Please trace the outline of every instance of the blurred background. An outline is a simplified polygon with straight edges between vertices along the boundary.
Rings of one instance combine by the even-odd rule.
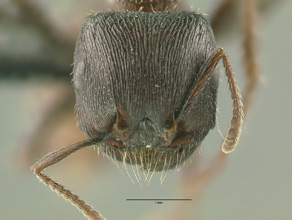
[[[28,168],[44,154],[86,138],[76,126],[71,81],[72,61],[74,45],[83,21],[90,11],[109,11],[105,2],[96,0],[29,1],[13,0],[1,0],[0,5],[0,183],[0,220],[69,219],[74,220],[85,219],[75,208],[38,181]],[[292,79],[291,68],[292,33],[291,22],[292,1],[276,1],[262,0],[259,9],[260,13],[257,20],[258,58],[262,75],[259,88],[246,120],[241,139],[237,150],[229,156],[224,170],[219,173],[202,187],[192,202],[183,202],[191,207],[187,219],[195,220],[257,220],[292,219],[292,159],[292,146],[290,140],[292,119],[291,114]],[[150,184],[141,186],[133,183],[121,167],[122,172],[109,160],[90,148],[78,152],[62,162],[50,168],[45,172],[87,201],[109,220],[122,219],[163,219],[164,213],[169,213],[181,204],[172,200],[159,205],[152,201],[129,202],[125,200],[131,198],[188,198],[183,192],[183,183],[196,172],[202,171],[210,164],[213,156],[217,153],[222,140],[219,130],[224,134],[228,127],[231,114],[231,103],[227,83],[222,69],[218,99],[218,125],[208,136],[198,151],[193,155],[191,164],[168,173],[164,182],[160,185],[160,174],[155,174]],[[228,20],[216,36],[218,44],[227,51],[241,88],[243,88],[245,80],[242,62],[241,24],[236,15],[233,20]],[[211,16],[220,1],[208,0],[189,0],[190,8]],[[241,15],[239,8],[235,12]],[[32,9],[28,2],[35,6]]]

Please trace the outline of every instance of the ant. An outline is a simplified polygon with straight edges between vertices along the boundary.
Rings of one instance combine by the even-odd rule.
[[[246,14],[250,15],[246,21],[245,52],[247,70],[248,84],[244,96],[243,103],[232,72],[229,60],[223,49],[217,48],[210,25],[204,17],[197,13],[186,11],[184,4],[180,1],[129,1],[116,1],[116,7],[120,8],[119,12],[100,13],[91,15],[85,22],[79,38],[75,52],[73,78],[76,97],[76,107],[80,128],[90,139],[72,145],[44,157],[34,165],[33,170],[38,178],[76,206],[90,219],[104,219],[99,212],[94,210],[83,201],[62,186],[40,172],[45,168],[58,162],[77,150],[94,145],[99,145],[102,151],[114,159],[137,165],[149,172],[156,172],[169,169],[178,166],[192,154],[215,124],[216,99],[218,82],[218,71],[215,66],[222,59],[232,96],[233,106],[233,114],[229,130],[222,146],[221,158],[234,150],[238,142],[244,115],[258,79],[254,53],[253,26],[253,18],[255,11],[254,1],[246,0]],[[229,8],[227,1],[222,6],[223,11]],[[95,75],[95,71],[104,75]]]

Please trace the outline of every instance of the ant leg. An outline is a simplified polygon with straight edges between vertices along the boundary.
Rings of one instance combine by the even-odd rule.
[[[218,63],[222,58],[225,70],[228,81],[232,99],[233,105],[233,115],[231,121],[230,127],[221,147],[221,151],[217,153],[213,159],[211,164],[207,168],[196,175],[193,175],[185,181],[183,186],[184,192],[184,196],[188,197],[195,198],[202,188],[206,186],[208,182],[218,174],[224,167],[227,158],[227,154],[232,152],[236,148],[241,132],[243,121],[244,114],[243,111],[243,105],[241,100],[241,96],[237,85],[235,79],[229,60],[223,49],[219,49],[214,52],[208,60],[204,67],[202,76],[199,82],[202,80],[201,85],[205,84],[204,83],[212,73]],[[184,208],[186,213],[186,208]]]
[[[239,23],[240,21],[240,16],[238,16],[240,8],[242,7],[244,8],[243,13],[241,16],[243,20],[243,30],[244,34],[243,39],[243,47],[244,53],[243,57],[245,70],[246,80],[246,85],[244,89],[243,99],[244,107],[244,113],[246,113],[250,103],[252,101],[260,76],[256,59],[256,26],[257,6],[263,6],[268,3],[264,1],[254,0],[244,0],[243,2],[238,0],[223,0],[221,4],[218,8],[214,16],[211,20],[211,24],[213,29],[216,36],[221,33],[225,33],[225,29],[233,25],[229,21]],[[265,5],[265,9],[262,9],[263,11],[268,9],[269,6],[272,7],[270,2],[268,5]]]
[[[242,24],[242,18],[246,18],[246,14],[243,9],[246,4],[246,0],[221,0],[220,4],[216,8],[210,12],[210,22],[215,35],[217,39],[231,35],[233,33],[238,33],[240,32],[239,28]],[[284,4],[285,0],[280,0],[276,1],[270,0],[256,0],[252,3],[256,5],[256,11],[260,16],[265,17],[266,21],[276,13],[274,11]]]
[[[54,93],[52,99],[47,101],[45,106],[42,111],[39,122],[27,136],[17,152],[20,156],[21,161],[26,165],[31,164],[37,158],[44,154],[45,148],[50,147],[43,144],[52,141],[52,135],[54,135],[54,131],[69,117],[74,121],[74,112],[73,112],[75,100],[73,92],[71,88],[70,89],[66,87],[60,89],[58,88],[53,90]],[[77,138],[82,135],[76,127],[76,129],[79,133],[75,132]],[[69,143],[75,141],[77,140],[70,140]],[[70,137],[74,137],[71,134]],[[70,130],[72,130],[71,127],[70,125]],[[67,145],[65,140],[65,145]]]
[[[47,185],[54,191],[68,201],[77,208],[90,220],[105,220],[98,211],[95,211],[92,207],[88,205],[76,195],[71,192],[71,191],[66,189],[61,185],[47,176],[41,173],[41,171],[50,166],[59,162],[71,154],[83,148],[100,143],[103,139],[92,139],[90,140],[85,140],[74,144],[64,148],[58,151],[56,151],[45,156],[34,165],[32,169],[35,174],[45,185]]]
[[[228,81],[232,99],[233,105],[233,115],[231,121],[230,127],[221,147],[221,151],[218,152],[212,160],[211,164],[204,170],[200,172],[193,175],[192,168],[190,167],[186,168],[188,173],[185,177],[183,181],[183,186],[181,187],[183,190],[183,197],[188,198],[196,198],[201,191],[210,181],[213,178],[223,169],[227,158],[227,154],[232,152],[235,148],[238,142],[241,133],[241,129],[243,122],[243,107],[240,94],[234,76],[234,74],[231,68],[229,60],[223,49],[217,49],[210,57],[205,64],[202,71],[203,73],[198,81],[198,86],[194,88],[192,95],[191,93],[190,101],[197,94],[213,72],[219,61],[222,59],[224,65],[225,71]],[[171,219],[187,219],[188,212],[190,211],[193,204],[191,203],[180,203],[177,207],[173,208],[165,215],[158,218],[151,217],[151,219],[157,219],[162,220]],[[189,106],[187,104],[185,107]]]
[[[70,39],[65,39],[63,35],[61,35],[59,30],[57,30],[49,19],[46,14],[36,2],[31,0],[11,0],[19,9],[20,13],[21,21],[34,27],[42,34],[43,38],[49,42],[51,47],[55,48],[59,53],[63,53],[63,56],[68,57],[68,61],[71,62],[74,49],[76,43],[69,40]]]
[[[244,58],[244,62],[246,78],[246,85],[244,91],[243,99],[244,107],[244,113],[246,113],[250,103],[254,95],[256,87],[258,83],[260,76],[256,59],[256,11],[256,2],[258,1],[252,0],[246,0],[245,2],[243,22],[244,26],[244,36],[243,40]]]
[[[208,183],[211,183],[214,178],[224,169],[227,157],[227,155],[220,150],[211,160],[211,164],[205,169],[199,173],[193,172],[193,166],[187,166],[182,169],[183,173],[182,178],[180,189],[183,189],[181,193],[182,193],[181,198],[185,198],[192,199],[192,201],[184,202],[186,201],[180,202],[175,206],[163,213],[148,216],[142,220],[174,220],[181,219],[179,220],[194,219],[189,217],[191,210],[192,212],[195,203],[196,203],[200,193],[206,187]]]
[[[207,184],[212,182],[212,178],[213,179],[224,169],[227,157],[227,155],[220,150],[211,160],[212,162],[207,168],[200,172],[194,174],[192,166],[184,167],[183,172],[183,181],[181,181],[182,186],[179,188],[183,189],[182,198],[190,198],[193,200],[190,202],[181,202],[176,206],[171,208],[167,213],[162,216],[156,217],[150,219],[161,220],[174,220],[178,219],[182,220],[191,219],[189,216],[192,209],[197,201],[199,195],[206,186],[207,188]]]
[[[221,0],[221,3],[220,3],[212,14],[210,21],[211,26],[214,32],[216,37],[220,34],[224,34],[226,32],[226,28],[229,29],[230,24],[230,22],[234,22],[234,21],[238,20],[238,5],[239,0]]]

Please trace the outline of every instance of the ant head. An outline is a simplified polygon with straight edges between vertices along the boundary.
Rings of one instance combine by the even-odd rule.
[[[203,72],[205,63],[216,47],[214,37],[209,24],[203,16],[192,12],[166,12],[148,13],[126,12],[120,13],[110,12],[93,15],[84,23],[75,52],[74,81],[76,96],[76,108],[80,127],[91,139],[104,135],[108,137],[101,146],[102,150],[115,159],[124,161],[131,164],[138,164],[143,169],[159,171],[166,167],[171,168],[180,164],[191,155],[215,123],[216,102],[218,79],[218,71],[214,70],[212,75],[205,78]]]

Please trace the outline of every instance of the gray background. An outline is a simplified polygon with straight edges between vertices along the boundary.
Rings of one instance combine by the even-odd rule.
[[[242,220],[246,219],[253,220],[263,219],[270,220],[279,219],[283,220],[292,219],[292,162],[291,158],[292,152],[290,139],[292,118],[291,113],[292,78],[291,69],[292,31],[291,20],[292,1],[287,2],[259,20],[258,38],[260,39],[258,60],[260,61],[262,75],[261,84],[251,110],[245,123],[242,136],[237,150],[229,156],[226,169],[221,173],[206,186],[194,203],[191,219],[206,220]],[[39,110],[45,103],[47,99],[40,100],[37,94],[46,94],[44,90],[49,87],[53,87],[54,82],[41,82],[31,81],[27,82],[2,80],[0,86],[0,220],[68,219],[75,220],[84,218],[70,204],[59,198],[46,187],[39,183],[35,176],[21,168],[16,153],[21,144],[24,134],[33,127]],[[154,213],[165,212],[176,204],[168,201],[162,205],[157,205],[153,202],[126,202],[125,198],[180,198],[180,178],[183,172],[171,171],[162,186],[159,182],[159,175],[155,176],[150,185],[141,187],[137,184],[132,184],[127,175],[123,174],[112,164],[104,162],[105,166],[90,170],[83,169],[92,163],[84,157],[73,162],[79,169],[68,174],[71,177],[65,178],[68,168],[62,169],[63,163],[54,167],[47,172],[71,189],[99,210],[109,220],[120,219],[141,219]],[[241,57],[242,53],[239,35],[236,34],[226,40],[222,40],[218,43],[227,51],[241,87],[243,89],[244,81]],[[222,70],[218,103],[219,107],[218,121],[220,130],[224,133],[228,127],[231,110],[230,97]],[[207,166],[210,159],[218,150],[222,138],[216,127],[207,137],[203,144],[201,156],[197,152],[193,158],[202,160],[201,169]],[[89,8],[84,7],[79,8],[68,0],[56,8],[56,3],[61,1],[50,1],[51,16],[66,13],[77,11],[85,16]],[[192,1],[193,8],[200,8],[200,12],[207,13],[212,1]],[[0,20],[0,40],[8,31]],[[0,47],[8,52],[10,46],[0,41]],[[75,24],[80,27],[82,22],[80,15],[80,23]],[[15,36],[20,36],[16,29]]]

